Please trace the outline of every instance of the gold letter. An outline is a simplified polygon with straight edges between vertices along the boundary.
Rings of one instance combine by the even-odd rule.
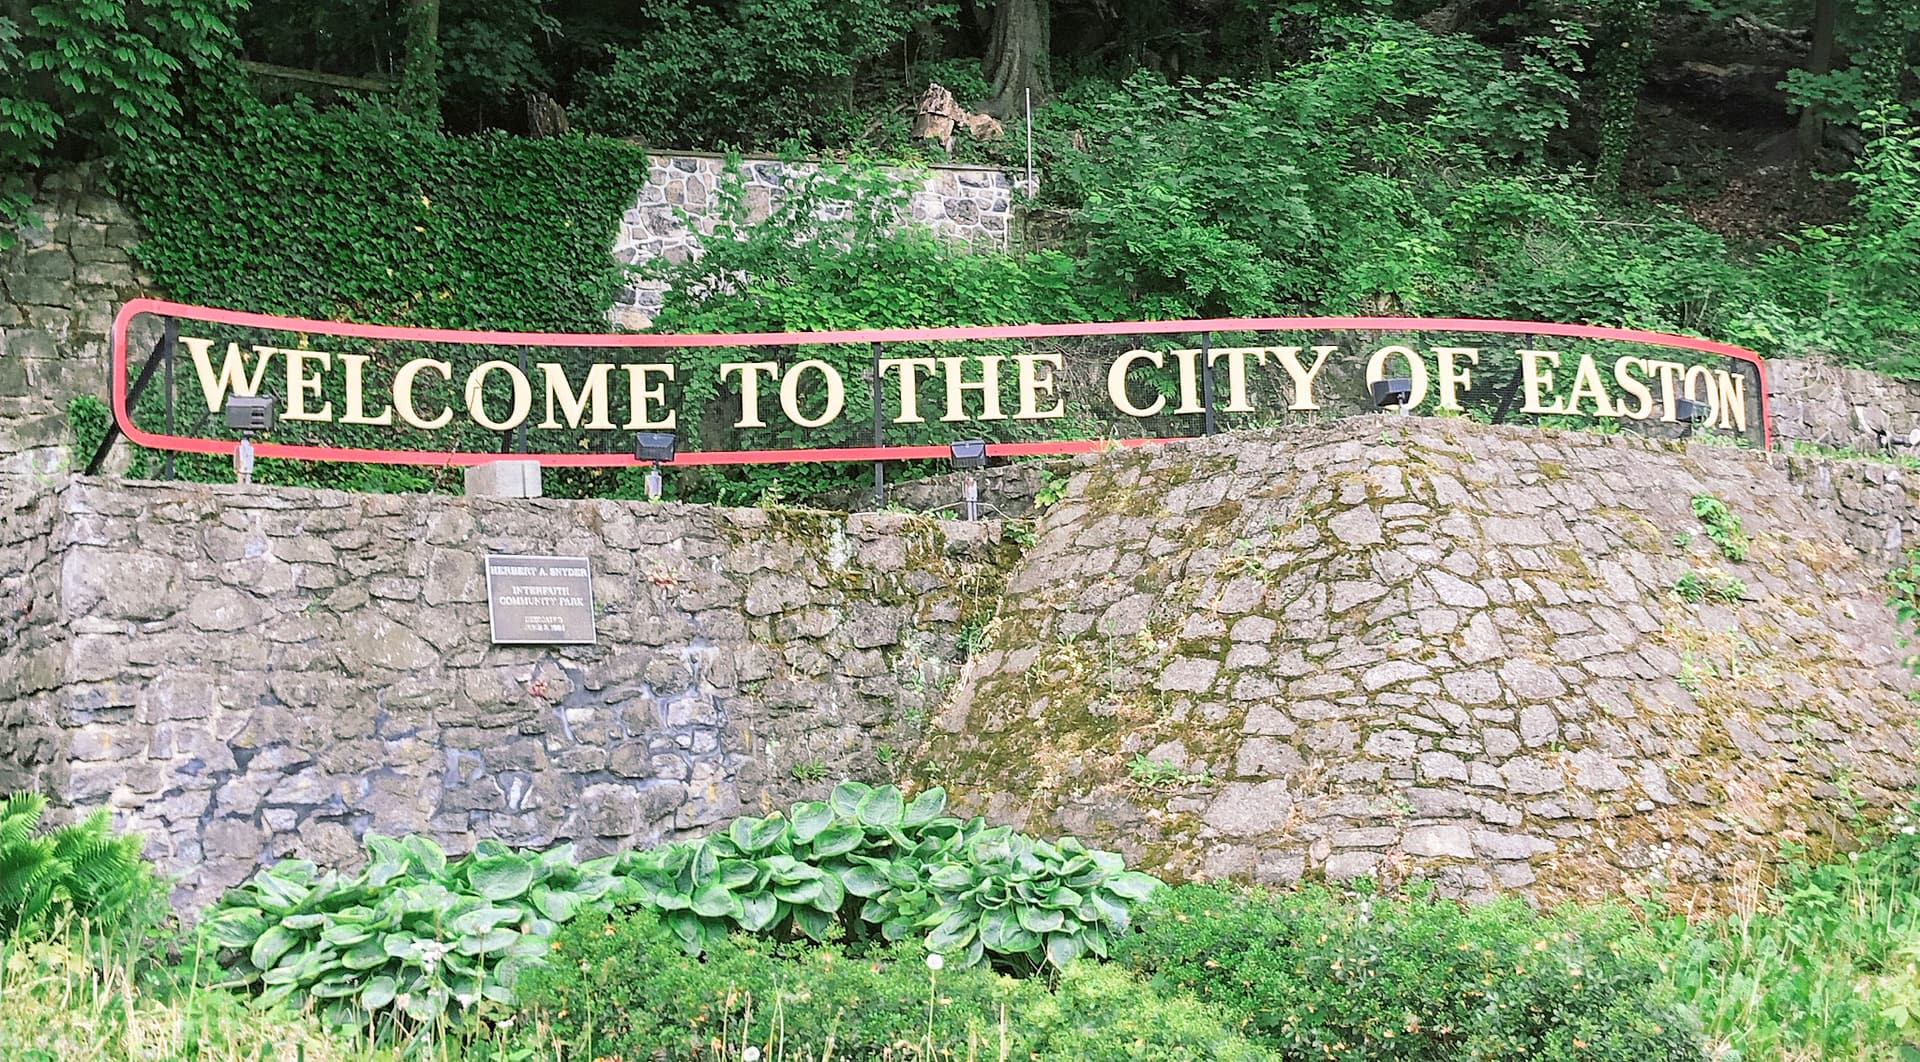
[[[1048,419],[1064,416],[1064,403],[1056,395],[1057,380],[1054,374],[1063,368],[1063,356],[1058,353],[1014,355],[1018,370],[1019,408],[1013,419]],[[1055,403],[1050,409],[1041,410],[1036,407],[1041,394],[1055,395]],[[1036,373],[1036,366],[1047,363],[1054,370],[1042,378]]]
[[[245,366],[236,343],[230,343],[217,380],[211,367],[209,350],[212,339],[180,336],[179,341],[187,345],[204,393],[210,413],[221,413],[228,392],[244,395],[257,395],[274,348],[255,346],[254,351],[260,358],[250,379],[245,376]]]
[[[432,367],[445,379],[451,381],[452,367],[451,363],[430,359],[416,359],[405,364],[396,373],[393,384],[394,396],[394,407],[403,422],[421,430],[433,430],[445,426],[453,416],[451,408],[444,408],[439,415],[431,421],[424,420],[418,416],[413,405],[412,388],[414,378],[423,368]]]
[[[1398,355],[1404,358],[1409,367],[1409,378],[1412,389],[1406,405],[1409,410],[1416,408],[1425,400],[1428,384],[1428,375],[1423,361],[1415,351],[1405,346],[1386,346],[1376,351],[1368,361],[1366,380],[1369,385],[1384,379],[1386,362],[1391,356]]]
[[[322,371],[328,368],[331,360],[328,352],[282,349],[282,353],[286,361],[287,403],[282,419],[326,422],[332,419],[332,402],[325,403],[320,409],[310,412],[305,408],[306,396],[310,393],[317,397],[322,393],[323,381],[318,373],[307,374],[305,364],[309,360],[317,360]]]
[[[1618,415],[1613,403],[1605,391],[1603,383],[1591,354],[1583,354],[1576,370],[1575,384],[1566,401],[1566,412],[1577,413],[1580,400],[1584,395],[1593,398],[1595,416],[1612,417]]]
[[[611,367],[607,364],[595,364],[589,372],[587,380],[578,395],[574,394],[564,374],[564,368],[557,363],[537,363],[544,376],[546,417],[539,427],[549,429],[562,427],[554,416],[556,397],[569,427],[580,428],[580,420],[591,400],[592,416],[585,426],[590,429],[611,429],[613,425],[608,417],[608,377]]]
[[[1643,381],[1632,375],[1629,370],[1637,365],[1644,372],[1648,364],[1644,359],[1629,356],[1618,359],[1615,368],[1615,379],[1621,390],[1639,400],[1635,409],[1628,410],[1623,400],[1618,407],[1620,415],[1642,421],[1651,415],[1654,402],[1652,392]]]
[[[1311,368],[1303,368],[1299,361],[1300,347],[1273,348],[1293,384],[1294,394],[1289,409],[1299,411],[1320,409],[1313,395],[1314,382],[1329,355],[1337,350],[1337,346],[1323,345],[1312,348],[1317,356]]]
[[[1516,353],[1521,357],[1523,364],[1523,386],[1526,402],[1520,412],[1532,414],[1553,414],[1565,412],[1559,399],[1555,397],[1553,406],[1542,405],[1541,389],[1551,392],[1554,388],[1554,374],[1550,371],[1542,372],[1539,362],[1546,358],[1552,366],[1559,366],[1561,353],[1554,351],[1520,350]]]
[[[741,419],[736,423],[735,428],[762,428],[766,426],[759,413],[759,375],[765,374],[771,377],[778,373],[778,365],[773,362],[755,362],[751,363],[725,363],[720,368],[720,379],[724,383],[729,374],[737,371],[741,377]]]
[[[660,373],[667,382],[675,379],[676,367],[671,364],[629,364],[621,366],[629,377],[630,419],[622,426],[626,429],[672,429],[676,427],[677,410],[668,410],[663,420],[655,421],[648,416],[647,404],[651,402],[664,404],[666,400],[664,382],[649,388],[646,384],[646,377],[651,373]],[[603,369],[607,366],[596,366]]]
[[[1247,392],[1246,365],[1247,357],[1252,356],[1264,367],[1267,353],[1267,348],[1223,348],[1209,352],[1207,364],[1211,365],[1223,356],[1228,358],[1228,403],[1218,409],[1222,412],[1249,412],[1254,411]]]
[[[968,420],[965,410],[964,391],[977,389],[982,395],[982,413],[978,420],[991,420],[1006,419],[1000,408],[998,372],[1002,356],[989,355],[978,357],[984,375],[978,383],[964,381],[963,366],[966,357],[941,357],[946,394],[946,412],[941,419],[943,423]]]
[[[1717,399],[1715,403],[1719,410],[1721,427],[1729,427],[1743,433],[1747,430],[1747,410],[1744,387],[1745,379],[1744,374],[1720,370],[1715,373],[1717,384]]]
[[[1203,413],[1204,409],[1201,399],[1199,373],[1197,369],[1198,349],[1178,349],[1170,352],[1178,363],[1178,375],[1181,405],[1172,412],[1178,414]]]
[[[465,384],[464,398],[471,420],[490,430],[508,430],[520,424],[530,413],[532,400],[531,384],[515,365],[502,361],[494,360],[482,363],[471,372]],[[489,419],[484,403],[483,388],[486,376],[497,369],[508,373],[512,390],[512,405],[510,414],[505,420],[497,422]]]
[[[1436,347],[1432,349],[1435,354],[1440,400],[1437,407],[1441,410],[1459,412],[1462,408],[1458,400],[1457,387],[1472,388],[1471,372],[1467,370],[1456,371],[1454,358],[1461,357],[1477,368],[1480,358],[1479,348]]]
[[[1686,370],[1683,380],[1683,384],[1685,396],[1698,402],[1706,403],[1708,407],[1708,415],[1704,418],[1709,427],[1722,416],[1718,408],[1719,399],[1713,378],[1713,370],[1704,365],[1694,365]]]
[[[392,424],[392,408],[389,407],[376,417],[367,417],[364,412],[363,395],[363,367],[371,359],[368,355],[343,353],[337,356],[346,369],[345,399],[347,410],[340,423],[387,425]]]
[[[1127,375],[1133,363],[1140,360],[1150,361],[1156,367],[1163,366],[1163,356],[1160,352],[1135,349],[1122,354],[1110,367],[1108,382],[1110,402],[1121,412],[1134,417],[1148,417],[1158,413],[1165,407],[1165,397],[1157,394],[1151,405],[1139,408],[1132,404],[1127,393]]]
[[[921,371],[931,375],[936,370],[936,360],[930,357],[913,358],[890,358],[880,360],[880,370],[883,378],[888,371],[897,368],[900,374],[899,393],[899,415],[893,418],[893,423],[922,423],[925,419],[918,414],[917,384]]]
[[[828,363],[816,359],[801,362],[793,366],[782,378],[780,384],[780,398],[783,410],[790,421],[799,426],[811,428],[823,426],[838,417],[844,404],[844,384],[838,371]],[[810,369],[823,373],[826,385],[826,401],[821,415],[812,419],[804,419],[799,411],[798,394],[800,373]]]

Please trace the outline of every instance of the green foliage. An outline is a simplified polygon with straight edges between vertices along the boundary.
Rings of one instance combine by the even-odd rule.
[[[1210,782],[1209,776],[1204,772],[1187,772],[1177,764],[1165,760],[1151,759],[1137,752],[1127,765],[1130,781],[1144,788],[1159,790]]]
[[[1761,908],[1691,925],[1681,912],[1650,911],[1673,986],[1700,1019],[1715,1052],[1736,1051],[1743,1062],[1795,1062],[1802,1059],[1902,1059],[1906,1046],[1920,1040],[1920,978],[1914,974],[1920,955],[1920,845],[1914,824],[1917,807],[1893,817],[1862,849],[1834,862],[1810,865],[1798,851]]]
[[[62,920],[84,919],[110,929],[142,916],[163,892],[141,852],[144,840],[136,835],[113,833],[108,812],[102,809],[71,825],[46,830],[41,823],[46,797],[23,791],[0,801],[0,942],[13,936],[36,936]]]
[[[1011,979],[980,968],[932,968],[921,949],[906,942],[852,956],[835,944],[777,944],[737,936],[714,941],[700,963],[686,962],[676,933],[647,911],[601,923],[586,919],[563,930],[556,940],[557,961],[529,972],[521,982],[523,1045],[541,1057],[575,1061],[599,1058],[723,1059],[764,1058],[1028,1058],[1116,1062],[1212,1059],[1252,1062],[1269,1056],[1237,1037],[1213,1010],[1185,998],[1161,994],[1116,969],[1083,962],[1063,972],[1054,988],[1037,979]]]
[[[1743,580],[1715,572],[1702,572],[1690,569],[1677,578],[1672,588],[1673,594],[1686,602],[1698,603],[1710,597],[1725,603],[1737,602],[1745,595],[1747,588]]]
[[[127,156],[147,156],[174,133],[182,114],[181,83],[187,76],[213,68],[230,55],[236,42],[231,25],[244,0],[65,0],[53,3],[19,3],[0,8],[0,248],[12,242],[14,225],[27,208],[23,175],[58,154],[81,156],[112,152]]]
[[[604,332],[607,309],[625,274],[608,252],[645,172],[644,154],[627,144],[578,136],[534,140],[497,133],[456,137],[374,103],[321,111],[303,103],[272,107],[238,96],[211,110],[153,160],[130,165],[124,174],[134,207],[149,235],[134,251],[162,291],[181,301],[309,317],[438,327]],[[444,482],[424,470],[261,460],[255,481],[357,489],[430,490]],[[391,446],[393,429],[334,424],[324,438],[335,445]],[[184,454],[176,460],[183,479],[231,481],[229,460]],[[440,433],[446,448],[498,450],[499,435],[470,427]],[[154,475],[158,462],[149,455],[136,460],[135,475]],[[565,493],[571,480],[549,475],[549,493]]]
[[[1052,844],[984,823],[945,816],[945,791],[931,788],[908,801],[898,789],[847,782],[836,787],[828,801],[796,804],[790,814],[737,820],[726,830],[703,839],[627,853],[618,868],[637,887],[636,902],[659,911],[689,954],[701,954],[734,930],[824,941],[836,925],[853,934],[895,941],[913,939],[967,967],[989,960],[1018,971],[1065,966],[1083,954],[1105,956],[1130,923],[1130,908],[1159,885],[1151,876],[1125,870],[1119,855],[1089,849],[1071,837]]]
[[[609,65],[583,77],[576,118],[581,128],[610,135],[638,137],[652,145],[686,148],[777,142],[843,142],[856,133],[847,126],[857,120],[849,93],[851,79],[866,65],[898,50],[901,40],[916,23],[944,20],[956,9],[952,3],[922,3],[905,0],[751,0],[725,5],[666,0],[646,5],[632,43],[613,48]]]
[[[483,1014],[513,1001],[512,987],[520,969],[543,958],[554,929],[590,906],[610,904],[619,884],[612,875],[612,858],[576,864],[569,844],[543,852],[516,852],[492,840],[481,840],[472,854],[451,861],[439,846],[425,837],[392,838],[368,835],[369,864],[348,879],[299,859],[279,862],[227,893],[201,925],[205,941],[230,957],[230,968],[241,984],[258,987],[265,1002],[311,1003],[336,1025],[438,1026],[457,1016]]]
[[[1360,1060],[1559,1060],[1589,1062],[1699,1061],[1703,1056],[1687,1019],[1660,991],[1660,970],[1651,942],[1619,908],[1568,908],[1542,915],[1511,899],[1470,907],[1416,893],[1405,897],[1363,896],[1346,901],[1316,886],[1283,895],[1218,886],[1187,885],[1171,890],[1142,916],[1139,933],[1127,940],[1118,955],[1124,964],[1151,977],[1163,991],[1182,988],[1224,1008],[1254,1040],[1290,1058]]]
[[[649,263],[643,275],[670,285],[664,306],[653,322],[656,331],[697,333],[1025,323],[1048,320],[1099,319],[1117,308],[1089,300],[1072,261],[1058,253],[1016,255],[958,247],[905,220],[915,176],[894,175],[860,161],[788,175],[779,201],[764,205],[765,219],[753,223],[735,161],[719,190],[721,219],[697,260]],[[847,383],[842,416],[822,428],[801,428],[773,414],[764,428],[739,428],[738,379],[720,381],[719,365],[744,358],[739,348],[701,347],[678,352],[680,422],[700,426],[701,449],[815,447],[869,443],[872,390],[861,383],[871,372],[869,349],[842,344],[806,350],[805,357],[825,360]],[[696,499],[750,504],[779,479],[781,496],[806,496],[860,485],[867,471],[855,465],[795,469],[755,467],[690,474],[687,493]],[[939,444],[966,437],[1013,438],[1036,433],[1030,422],[940,423],[937,388],[920,387],[921,403],[931,414],[924,423],[889,425],[887,441],[898,444]],[[978,343],[919,347],[893,345],[887,356],[1010,353],[1019,345]],[[810,414],[822,408],[818,374],[811,374],[799,405]],[[763,403],[773,410],[772,385],[762,385]],[[886,390],[897,401],[897,377]],[[1003,391],[1015,383],[1007,372]]]
[[[556,928],[586,911],[635,906],[658,913],[685,956],[711,952],[733,931],[819,941],[846,930],[891,942],[912,939],[966,967],[993,961],[1019,971],[1065,966],[1084,952],[1104,956],[1129,923],[1129,908],[1159,884],[1147,875],[1125,871],[1117,855],[1089,850],[1069,837],[1055,844],[943,815],[945,794],[936,788],[907,801],[897,788],[843,783],[828,802],[798,804],[789,815],[742,819],[708,837],[576,864],[570,844],[543,852],[517,851],[484,839],[470,855],[452,860],[429,838],[368,836],[369,864],[347,879],[302,860],[282,860],[226,894],[200,929],[240,984],[256,988],[266,1004],[311,1002],[331,1023],[409,1032],[499,1014],[522,971],[543,961]]]
[[[1906,564],[1895,567],[1888,575],[1888,604],[1895,610],[1899,645],[1906,648],[1920,633],[1920,551],[1908,551]],[[1920,674],[1920,655],[1907,657],[1906,663],[1909,668]]]
[[[145,952],[98,954],[97,941],[78,933],[0,949],[0,1057],[12,1062],[246,1062],[303,1059],[307,1062],[394,1062],[397,1054],[343,1037],[313,1017],[284,1008],[261,1008],[223,988],[188,981],[173,983],[146,975],[159,955]]]
[[[1852,218],[1837,224],[1804,228],[1787,245],[1764,254],[1755,267],[1759,297],[1730,323],[1730,338],[1769,349],[1824,352],[1844,362],[1908,377],[1920,375],[1920,258],[1920,127],[1896,113],[1876,112],[1866,130],[1867,144],[1855,168],[1844,178],[1853,185]]]
[[[1740,520],[1723,501],[1712,495],[1702,494],[1691,498],[1691,510],[1702,523],[1705,533],[1727,559],[1736,562],[1744,561],[1750,549],[1750,543],[1744,531]]]

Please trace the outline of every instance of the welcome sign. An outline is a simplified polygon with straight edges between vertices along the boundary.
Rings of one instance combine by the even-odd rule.
[[[944,445],[902,445],[902,436],[997,437],[992,454],[1054,454],[1193,435],[1208,429],[1367,409],[1369,385],[1396,379],[1408,406],[1419,412],[1618,425],[1688,424],[1769,442],[1764,362],[1749,350],[1693,337],[1593,326],[1463,319],[1274,318],[722,335],[584,335],[416,329],[296,319],[138,299],[122,308],[113,333],[115,422],[137,444],[219,454],[237,445],[206,431],[230,395],[275,394],[280,426],[256,451],[263,456],[466,465],[498,457],[507,438],[520,451],[554,465],[630,465],[632,431],[677,431],[685,440],[678,462],[692,464],[942,457]],[[153,395],[134,401],[133,335],[168,321],[141,370],[148,377],[157,359],[175,383],[156,426]],[[734,446],[702,448],[701,440],[718,433]]]

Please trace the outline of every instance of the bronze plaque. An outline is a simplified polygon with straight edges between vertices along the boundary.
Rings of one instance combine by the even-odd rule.
[[[592,644],[597,641],[594,616],[590,566],[587,557],[487,555],[486,570],[491,639],[494,644]]]

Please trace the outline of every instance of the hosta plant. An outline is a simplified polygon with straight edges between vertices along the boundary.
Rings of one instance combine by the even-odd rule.
[[[481,841],[472,853],[454,860],[428,838],[367,836],[368,865],[347,879],[302,860],[281,861],[226,894],[202,925],[209,943],[228,952],[239,984],[259,987],[267,1001],[310,996],[331,1021],[353,1025],[395,1015],[420,1024],[436,1021],[450,1009],[473,1010],[512,1002],[512,986],[520,967],[543,956],[554,929],[590,905],[605,906],[620,887],[611,871],[613,858],[576,864],[571,844],[542,852],[516,851],[492,840]]]
[[[736,820],[727,830],[709,837],[626,854],[618,866],[640,904],[656,908],[692,954],[733,930],[823,939],[837,921],[852,937],[880,935],[893,942],[919,935],[928,948],[970,965],[990,958],[1018,970],[1063,965],[1086,952],[1105,956],[1111,938],[1128,927],[1130,906],[1153,892],[1158,879],[1126,869],[1118,854],[1090,850],[1072,837],[1053,844],[984,823],[945,815],[945,792],[937,787],[908,800],[898,789],[847,782],[835,788],[827,801],[796,804],[789,814]]]

